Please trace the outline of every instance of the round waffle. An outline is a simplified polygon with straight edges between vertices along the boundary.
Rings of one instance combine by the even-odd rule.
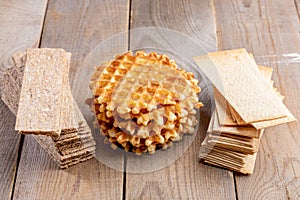
[[[134,152],[138,154],[145,153],[153,153],[158,149],[163,148],[167,148],[172,145],[172,141],[180,141],[184,133],[194,133],[194,127],[197,122],[196,117],[196,109],[204,105],[198,99],[197,93],[201,91],[197,84],[198,82],[192,73],[179,69],[174,61],[170,60],[168,56],[155,53],[148,54],[142,51],[138,51],[134,56],[130,51],[116,56],[114,60],[107,62],[96,68],[91,78],[90,87],[93,94],[93,100],[92,109],[94,113],[102,131],[114,148],[118,146],[122,148],[126,151]]]

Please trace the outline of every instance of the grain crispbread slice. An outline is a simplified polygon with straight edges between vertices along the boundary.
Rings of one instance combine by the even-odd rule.
[[[60,125],[61,102],[63,90],[63,77],[67,75],[69,70],[68,59],[68,55],[63,49],[50,49],[47,48],[43,49],[28,49],[26,52],[26,60],[23,78],[18,110],[15,129],[22,133],[33,133],[49,135],[59,135],[61,130]]]
[[[34,136],[36,140],[46,151],[61,168],[66,168],[76,164],[82,161],[88,160],[87,159],[87,157],[92,158],[95,152],[95,147],[90,147],[86,149],[83,149],[74,153],[66,155],[60,155],[57,151],[53,142],[50,137],[42,135],[34,135]]]
[[[76,122],[74,114],[75,116],[75,114],[73,110],[73,105],[74,105],[70,87],[68,74],[65,76],[63,76],[62,96],[61,100],[62,106],[61,104],[60,115],[60,127],[61,131],[66,131],[70,132],[72,131],[76,131],[77,129],[78,124]],[[68,64],[69,67],[70,65],[71,55],[70,53],[66,53],[67,60]]]
[[[57,163],[62,169],[67,168],[80,162],[82,162],[94,157],[95,153],[95,142],[91,134],[90,130],[85,122],[83,117],[80,122],[76,123],[78,127],[76,130],[62,129],[61,135],[56,137],[52,136],[52,138],[47,136],[41,135],[33,135],[33,137],[49,154]],[[26,53],[18,53],[13,56],[14,65],[11,68],[3,69],[4,74],[1,78],[5,79],[5,84],[3,80],[0,83],[0,89],[5,88],[2,94],[1,98],[6,97],[8,101],[5,102],[11,111],[16,115],[19,101],[19,97],[22,84],[22,80],[23,76],[26,57]],[[79,147],[74,147],[74,143],[79,140],[83,144]],[[75,115],[74,110],[69,111],[73,117],[73,119]],[[73,102],[72,96],[66,97],[71,99],[71,105]],[[58,149],[56,146],[57,144],[63,149]],[[66,124],[70,124],[69,121],[71,120],[66,120]],[[64,85],[68,85],[68,81],[66,81]],[[62,153],[67,155],[69,156],[62,155]],[[66,90],[71,90],[67,88]],[[78,115],[78,109],[77,112]]]
[[[2,92],[1,94],[1,98],[3,101],[15,115],[17,114],[17,110],[19,101],[20,92],[22,84],[22,80],[24,69],[26,57],[25,53],[18,53],[14,55],[13,54],[12,58],[15,64],[12,66],[8,68],[4,67],[1,67],[1,71],[5,72],[4,73],[1,82],[0,87]]]

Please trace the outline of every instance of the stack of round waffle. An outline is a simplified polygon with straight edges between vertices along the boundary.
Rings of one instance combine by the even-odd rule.
[[[134,152],[138,154],[145,153],[154,153],[156,149],[165,148],[172,145],[172,141],[179,141],[184,133],[195,133],[194,127],[197,123],[196,116],[196,108],[200,108],[203,104],[199,102],[197,94],[200,90],[198,83],[193,74],[184,70],[178,68],[175,62],[170,60],[168,56],[155,53],[148,54],[142,51],[138,51],[134,56],[131,52],[116,56],[114,60],[107,62],[96,68],[91,78],[90,87],[94,97],[92,105],[92,109],[94,113],[102,131],[106,136],[108,141],[116,148],[117,146],[122,148],[126,151]]]

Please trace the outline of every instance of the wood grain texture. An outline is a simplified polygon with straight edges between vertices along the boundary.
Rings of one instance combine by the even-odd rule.
[[[38,1],[40,0],[26,0],[22,1],[14,0],[10,1],[8,0],[4,0],[0,2],[0,26],[2,29],[0,32],[0,66],[9,66],[12,62],[11,57],[14,53],[18,51],[22,51],[30,47],[34,47],[38,46],[40,38],[44,16],[45,11],[47,3],[47,0]]]
[[[131,28],[152,27],[160,27],[167,28],[178,31],[189,36],[196,42],[201,46],[208,51],[212,51],[216,50],[216,38],[214,13],[211,7],[213,3],[209,0],[199,1],[192,0],[180,1],[160,1],[156,0],[152,1],[142,0],[132,0],[131,21]]]
[[[208,125],[210,113],[209,109],[202,111],[203,116],[199,133],[196,137],[193,143],[180,159],[177,160],[167,167],[157,171],[141,174],[126,173],[126,199],[235,199],[234,183],[232,172],[200,164],[198,158],[200,145]],[[208,51],[216,51],[216,37],[213,12],[212,13],[210,1],[207,0],[203,1],[190,0],[186,1],[178,1],[166,0],[162,1],[154,0],[132,0],[131,28],[149,27],[153,26],[173,29],[189,36],[201,46]],[[140,35],[130,35],[130,47],[134,49],[139,41]],[[130,165],[130,158],[127,158],[127,166]],[[208,104],[206,108],[210,108]]]
[[[113,170],[100,163],[95,158],[66,170],[60,170],[42,148],[30,137],[26,137],[24,143],[22,155],[21,157],[14,196],[15,199],[122,199],[123,181],[123,172]],[[62,48],[72,53],[72,60],[70,72],[70,78],[72,82],[80,69],[83,59],[97,44],[111,35],[128,29],[129,4],[128,1],[115,0],[111,1],[91,1],[71,0],[67,1],[51,0],[49,3],[41,43],[41,47],[53,47]],[[80,96],[80,91],[75,93]]]
[[[12,1],[4,0],[0,2],[0,25],[1,29],[0,34],[0,66],[9,67],[12,63],[11,56],[18,51],[22,51],[27,48],[37,46],[39,42],[47,1],[31,0],[20,1],[14,0]],[[14,115],[9,110],[7,106],[0,100],[0,137],[1,135],[0,144],[0,199],[11,199],[17,166],[18,153],[20,146],[21,137],[14,131],[15,119]]]
[[[300,0],[294,0],[295,7],[297,12],[298,19],[300,22]]]
[[[233,0],[227,1],[215,0],[215,6],[217,22],[218,38],[218,46],[220,50],[243,47],[253,53],[258,63],[266,66],[270,66],[274,68],[273,78],[275,82],[275,87],[286,97],[284,101],[287,106],[299,121],[300,118],[300,106],[298,102],[300,101],[300,79],[299,56],[300,49],[299,26],[299,14],[295,5],[299,6],[299,2],[291,0],[283,1],[278,0],[248,1]],[[249,176],[244,176],[236,175],[236,184],[238,199],[300,199],[300,127],[298,122],[267,128],[265,134],[261,142],[260,150],[258,154],[256,166],[253,175]]]
[[[17,165],[18,151],[20,144],[20,136],[14,130],[15,120],[15,116],[9,110],[5,104],[0,99],[0,111],[1,115],[0,120],[0,132],[1,136],[0,143],[0,186],[1,184],[0,191],[0,199],[9,199],[11,198],[15,177]]]

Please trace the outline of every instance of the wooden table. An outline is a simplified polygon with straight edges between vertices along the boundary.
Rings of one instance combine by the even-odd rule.
[[[60,47],[73,53],[72,68],[70,74],[74,90],[74,78],[78,72],[85,56],[100,42],[112,35],[130,29],[150,26],[170,28],[188,35],[209,51],[213,51],[243,47],[252,52],[259,63],[274,68],[273,78],[276,86],[286,98],[285,103],[299,121],[300,117],[300,39],[299,34],[300,0],[193,0],[92,0],[88,1],[76,0],[50,0],[0,0],[0,64],[7,66],[11,62],[9,58],[16,51],[32,47]],[[198,152],[201,141],[199,136],[182,157],[172,164],[158,171],[144,174],[133,174],[116,171],[105,166],[94,159],[65,170],[60,170],[47,154],[31,136],[20,136],[14,130],[15,117],[0,100],[0,199],[168,199],[300,199],[300,127],[298,122],[267,129],[261,143],[254,174],[250,176],[241,175],[222,169],[204,165],[198,162]],[[208,119],[204,123],[207,127]]]

